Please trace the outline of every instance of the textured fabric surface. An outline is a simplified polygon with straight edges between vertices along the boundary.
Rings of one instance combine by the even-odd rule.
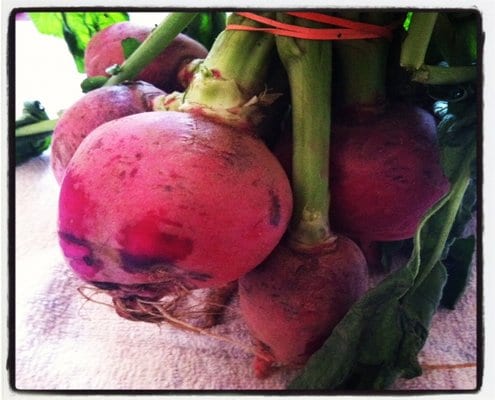
[[[57,243],[56,230],[56,216],[58,188],[49,168],[49,156],[46,154],[16,168],[15,219],[16,258],[15,283],[16,292],[15,351],[15,380],[17,389],[38,389],[61,390],[71,389],[162,390],[281,390],[298,371],[279,370],[265,380],[256,379],[251,369],[252,355],[239,346],[207,336],[182,331],[170,326],[128,321],[118,316],[112,308],[85,299],[77,290],[83,285],[66,266]],[[401,390],[474,389],[476,384],[477,341],[476,328],[477,310],[474,270],[470,286],[455,311],[441,310],[435,315],[430,335],[419,359],[424,368],[423,376],[410,380],[398,380],[392,389]],[[245,326],[237,311],[237,298],[234,297],[223,320],[210,332],[230,338],[248,347],[250,339]],[[98,295],[97,299],[108,303],[106,295]]]

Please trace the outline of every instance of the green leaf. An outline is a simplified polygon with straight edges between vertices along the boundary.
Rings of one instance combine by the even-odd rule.
[[[45,109],[39,101],[35,100],[36,101],[28,101],[24,102],[22,115],[15,121],[15,126],[16,128],[30,124],[40,121],[49,119]]]
[[[199,13],[183,32],[183,33],[201,43],[208,49],[210,49],[218,34],[224,30],[226,25],[226,12],[202,12],[204,13]]]
[[[407,30],[408,32],[409,28],[413,14],[413,12],[407,12],[406,17],[403,23],[403,27],[406,32]]]
[[[403,328],[405,333],[399,349],[397,353],[398,356],[396,368],[396,374],[406,378],[412,378],[421,375],[421,368],[417,360],[417,355],[424,345],[427,338],[432,318],[438,307],[447,276],[444,265],[438,261],[421,285],[414,290],[408,293],[403,302],[401,315]]]
[[[464,292],[468,284],[471,270],[473,256],[475,248],[475,239],[473,235],[466,238],[456,238],[449,249],[448,255],[444,262],[448,273],[448,278],[441,301],[441,305],[449,309],[454,309],[458,301]]]
[[[121,41],[121,43],[124,55],[125,60],[126,59],[140,46],[142,42],[134,38],[127,38]]]
[[[129,20],[128,13],[117,12],[30,12],[29,16],[40,33],[55,36],[64,39],[73,57],[77,67],[78,72],[84,73],[84,52],[88,43],[93,35],[97,32],[115,23]]]
[[[373,331],[380,318],[376,315],[379,309],[382,316],[389,317],[397,310],[399,299],[403,297],[414,281],[413,264],[409,265],[387,276],[381,283],[371,290],[353,306],[343,319],[335,328],[320,350],[313,354],[300,375],[289,384],[288,389],[334,389],[345,384],[346,388],[351,388],[353,379],[359,373],[356,363],[360,357],[366,358],[363,342],[364,338]],[[390,345],[390,336],[386,336],[384,343]],[[372,340],[368,343],[377,342]]]
[[[39,155],[48,148],[51,142],[51,138],[52,130],[46,131],[24,136],[15,136],[15,145],[16,151],[15,160],[15,164],[18,165],[26,161],[31,158]],[[36,101],[25,101],[22,114],[15,122],[16,131],[19,128],[38,123],[38,122],[48,120],[48,116],[43,106],[39,101],[35,100]]]

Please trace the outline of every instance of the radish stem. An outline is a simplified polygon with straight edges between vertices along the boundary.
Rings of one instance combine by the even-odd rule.
[[[146,39],[131,55],[122,65],[117,74],[109,78],[104,86],[109,86],[117,84],[127,80],[131,80],[138,75],[141,70],[145,67],[165,49],[173,40],[195,17],[198,13],[186,12],[178,12],[176,13],[171,13],[165,17],[161,24],[158,25]]]
[[[471,66],[447,67],[438,66],[422,65],[420,68],[412,73],[412,81],[414,81],[425,84],[438,85],[448,85],[474,81],[477,76],[477,66]]]
[[[270,34],[257,32],[224,30],[216,39],[203,64],[207,68],[212,71],[219,71],[223,79],[231,79],[235,80],[242,90],[248,93],[258,91],[263,88],[264,78],[263,71],[267,69],[268,63],[274,44],[274,37]],[[258,23],[249,19],[240,16],[236,14],[229,15],[228,23],[248,26],[259,27]]]
[[[185,100],[189,102],[203,105],[209,107],[218,107],[226,109],[244,105],[254,95],[258,94],[263,88],[267,69],[274,45],[273,35],[265,33],[228,30],[224,30],[216,39],[208,55],[198,69],[185,95]],[[232,13],[228,22],[247,26],[259,26],[256,22]]]
[[[19,127],[15,129],[15,137],[23,137],[42,133],[49,132],[53,131],[59,119],[53,119],[51,120],[45,120],[31,124]]]
[[[400,61],[400,65],[405,68],[415,70],[420,68],[424,64],[426,54],[437,18],[438,14],[437,12],[415,12],[413,15],[407,36],[402,45]]]
[[[335,52],[339,67],[339,78],[338,86],[342,91],[342,103],[344,107],[359,107],[361,113],[363,107],[376,107],[384,103],[385,97],[385,84],[389,43],[387,39],[369,39],[362,40],[336,41],[335,46]],[[383,25],[396,15],[391,13],[370,13],[342,12],[342,16],[355,21],[360,21],[364,18],[372,18],[374,21],[365,21]]]
[[[293,152],[293,177],[294,209],[290,237],[293,247],[312,248],[323,244],[333,239],[329,224],[329,209],[330,199],[328,182],[331,109],[331,69],[332,47],[329,41],[304,40],[287,37],[277,36],[276,41],[278,52],[287,72],[291,90],[294,154]],[[311,22],[297,19],[298,24],[306,26],[318,26]],[[290,17],[278,13],[278,19],[284,22],[290,21]]]

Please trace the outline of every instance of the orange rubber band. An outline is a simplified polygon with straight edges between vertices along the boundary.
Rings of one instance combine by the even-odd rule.
[[[306,19],[311,21],[324,23],[341,27],[365,32],[374,33],[380,37],[391,38],[396,24],[392,24],[388,26],[383,26],[360,22],[350,20],[314,12],[287,12],[287,14],[300,18]]]
[[[301,18],[332,25],[339,27],[337,28],[312,28],[283,23],[272,19],[248,12],[238,12],[237,14],[241,16],[269,26],[269,28],[247,26],[231,24],[226,26],[226,30],[236,30],[262,32],[283,36],[313,40],[347,40],[362,39],[391,38],[393,28],[396,24],[386,26],[382,26],[352,21],[323,14],[312,12],[288,12],[287,14]]]

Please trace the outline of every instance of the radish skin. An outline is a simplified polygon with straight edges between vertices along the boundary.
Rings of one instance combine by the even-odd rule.
[[[51,148],[51,166],[57,182],[61,183],[68,163],[84,138],[100,125],[106,122],[126,116],[153,110],[153,98],[165,94],[164,92],[152,85],[141,81],[106,87],[96,89],[84,95],[63,113],[54,129]]]
[[[366,261],[360,250],[355,243],[343,236],[337,236],[331,244],[308,252],[294,250],[286,241],[282,242],[261,266],[250,272],[239,280],[240,309],[248,327],[256,339],[255,344],[264,357],[256,357],[253,364],[256,377],[263,378],[268,375],[272,363],[278,363],[288,366],[301,367],[313,353],[320,348],[332,330],[343,317],[352,304],[362,296],[368,287],[368,277]],[[266,361],[267,357],[273,362]]]
[[[292,210],[292,195],[287,177],[276,159],[260,140],[229,127],[187,113],[158,111],[133,115],[109,122],[95,129],[81,145],[70,162],[62,184],[59,205],[59,234],[61,247],[70,265],[81,278],[100,287],[107,287],[114,296],[131,296],[158,297],[182,287],[189,289],[220,286],[238,278],[259,264],[272,251],[286,230]]]

